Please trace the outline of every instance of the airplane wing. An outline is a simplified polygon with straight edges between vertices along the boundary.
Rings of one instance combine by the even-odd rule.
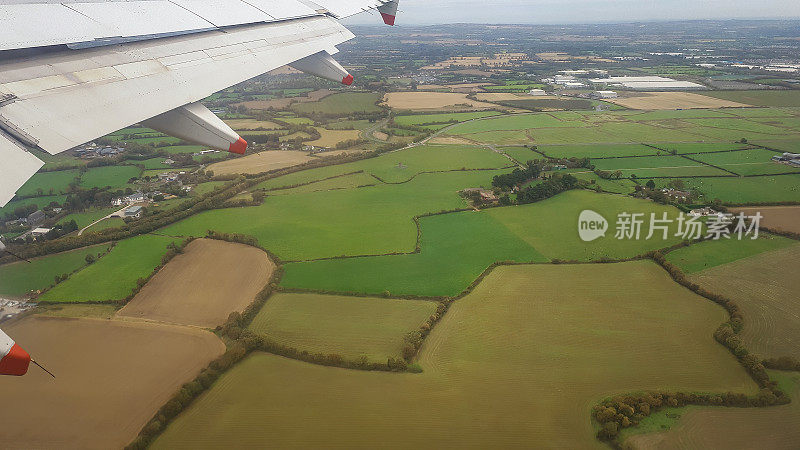
[[[198,101],[218,91],[288,64],[302,71],[350,85],[353,77],[332,58],[337,45],[354,37],[338,20],[373,8],[379,11],[385,23],[394,24],[398,0],[115,0],[95,1],[47,0],[10,0],[0,5],[0,206],[6,205],[18,188],[44,164],[24,148],[36,147],[53,155],[138,122],[173,136],[221,150],[244,153],[247,143]]]

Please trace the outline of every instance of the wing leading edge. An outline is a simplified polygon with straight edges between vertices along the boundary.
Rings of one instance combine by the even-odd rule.
[[[39,159],[23,149],[26,144],[56,154],[141,121],[150,127],[183,139],[222,150],[244,153],[247,144],[237,134],[198,102],[211,94],[287,64],[308,73],[350,85],[354,78],[332,58],[337,45],[355,37],[337,20],[369,9],[378,9],[386,23],[393,24],[398,2],[383,0],[192,0],[137,0],[122,2],[72,3],[68,2],[0,5],[0,51],[2,62],[0,73],[0,206],[5,206],[19,187],[43,165]],[[61,6],[92,20],[93,27],[82,27],[83,19],[75,19],[74,26],[65,26],[58,17],[69,15]],[[164,16],[176,6],[192,15],[175,14],[175,23],[164,24]],[[32,17],[36,33],[24,27],[26,17]],[[151,22],[154,13],[160,18]]]

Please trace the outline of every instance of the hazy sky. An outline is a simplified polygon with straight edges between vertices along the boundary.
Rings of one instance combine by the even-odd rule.
[[[616,22],[691,19],[764,18],[800,18],[800,0],[610,0],[400,0],[400,11],[398,15],[398,23],[423,24],[461,22],[484,23],[537,23],[548,24],[571,23]],[[348,23],[370,24],[380,20],[377,16],[370,18],[368,13],[348,19]]]

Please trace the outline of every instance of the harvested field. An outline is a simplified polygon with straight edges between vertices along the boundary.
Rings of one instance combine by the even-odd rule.
[[[497,108],[497,105],[471,100],[467,98],[467,94],[457,93],[421,92],[394,92],[385,94],[384,102],[387,106],[393,109],[404,110],[434,110],[485,109]]]
[[[423,374],[399,374],[355,371],[319,366],[265,354],[253,355],[223,375],[211,390],[198,398],[156,441],[152,448],[208,448],[231,444],[271,448],[339,446],[348,448],[401,447],[405,448],[502,447],[607,448],[595,439],[589,410],[597,400],[612,393],[651,389],[756,392],[756,386],[730,353],[712,339],[712,330],[728,317],[722,308],[677,285],[661,268],[648,260],[621,264],[587,265],[536,265],[497,268],[469,295],[457,301],[424,343],[419,360]]]
[[[207,169],[213,171],[216,175],[233,174],[256,174],[268,171],[298,165],[309,161],[313,158],[306,153],[300,151],[280,150],[278,151],[266,151],[249,155],[244,157],[231,159],[210,165]]]
[[[401,357],[405,334],[418,329],[436,310],[437,304],[431,301],[325,295],[302,293],[279,293],[271,297],[250,325],[251,330],[282,344],[315,353],[335,353],[351,360],[366,356],[368,360],[383,363],[390,357]]]
[[[800,299],[797,294],[800,290],[800,268],[797,264],[800,253],[800,245],[797,244],[787,248],[764,253],[706,270],[691,277],[694,282],[713,292],[726,296],[738,304],[742,311],[745,319],[745,325],[740,337],[750,351],[763,357],[796,356],[800,355]]]
[[[282,127],[275,123],[267,121],[262,121],[254,119],[230,119],[225,121],[225,123],[235,130],[259,130],[257,129],[272,130],[279,129]]]
[[[223,323],[232,311],[241,312],[253,301],[256,295],[267,283],[275,267],[263,251],[246,245],[208,239],[197,239],[189,244],[180,255],[174,258],[148,282],[132,300],[118,312],[119,316],[130,317],[184,325],[191,325],[212,328]]]
[[[360,130],[330,130],[320,127],[316,127],[317,131],[321,134],[321,138],[310,142],[306,142],[306,144],[319,147],[333,148],[338,144],[350,140],[356,140],[360,138]]]
[[[4,377],[0,380],[0,393],[5,404],[14,406],[0,409],[0,419],[3,424],[3,446],[13,443],[15,448],[121,448],[133,440],[141,428],[180,386],[194,378],[210,361],[223,353],[226,347],[214,334],[202,330],[161,325],[90,319],[69,319],[32,316],[4,326],[5,330],[58,377],[55,381],[34,365],[24,378]]]
[[[631,109],[652,110],[693,109],[711,108],[734,107],[747,107],[751,105],[728,100],[711,97],[695,93],[683,92],[648,92],[639,94],[635,96],[608,100],[608,101]]]
[[[706,408],[694,407],[684,408],[679,419],[669,431],[631,436],[625,443],[635,449],[672,449],[681,448],[706,449],[715,448],[735,450],[764,449],[796,449],[800,439],[800,374],[789,372],[782,373],[771,371],[772,378],[777,378],[782,388],[792,396],[791,404],[765,408]]]
[[[476,98],[481,101],[488,102],[493,102],[515,100],[538,99],[548,99],[552,100],[557,99],[560,97],[552,96],[533,96],[521,94],[511,93],[476,93]]]
[[[730,212],[737,214],[742,212],[746,215],[753,216],[759,211],[763,217],[760,224],[771,229],[788,232],[800,233],[800,206],[762,206],[760,207],[736,208]]]

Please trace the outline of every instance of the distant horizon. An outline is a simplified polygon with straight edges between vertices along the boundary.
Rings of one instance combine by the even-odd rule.
[[[463,21],[459,22],[423,23],[396,23],[395,27],[406,26],[425,26],[458,25],[514,26],[564,26],[587,25],[609,25],[675,23],[700,22],[790,22],[795,21],[800,22],[800,16],[795,17],[785,17],[775,18],[765,17],[761,18],[757,17],[751,18],[714,18],[692,19],[662,19],[615,21],[579,22],[555,22],[551,23],[517,22],[473,22]],[[343,20],[342,23],[348,26],[385,27],[384,23],[361,20],[355,20],[352,18]],[[800,28],[797,33],[800,34]]]
[[[637,0],[439,0],[434,2],[419,0],[401,0],[396,23],[408,25],[437,25],[459,23],[486,24],[553,25],[581,25],[648,22],[668,22],[702,20],[800,20],[800,2],[793,0],[766,0],[757,3],[743,0],[707,0],[700,2],[685,0],[661,0],[657,2],[643,2]],[[375,14],[361,14],[346,20],[346,23],[364,25],[380,22],[380,18]]]

